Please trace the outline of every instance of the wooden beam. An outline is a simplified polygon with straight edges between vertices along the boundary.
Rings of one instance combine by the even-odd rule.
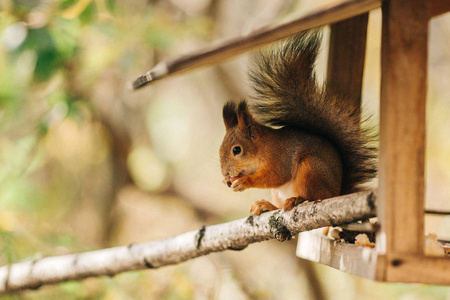
[[[448,0],[432,0],[430,4],[430,18],[433,17],[446,13],[450,11],[450,1]]]
[[[450,285],[450,257],[429,257],[414,255],[387,255],[386,262],[385,280],[392,282],[418,283],[444,285]]]
[[[377,237],[377,246],[383,252],[401,254],[414,254],[419,255],[423,253],[424,237],[424,172],[426,85],[427,69],[428,21],[428,0],[392,0],[383,2],[382,11],[383,15],[382,36],[380,125],[379,191],[380,202],[377,211],[381,226],[381,232]]]
[[[359,107],[361,103],[361,95],[365,57],[368,13],[361,15],[339,22],[331,24],[330,43],[328,58],[327,83],[327,89],[330,93],[339,95],[353,105]]]
[[[371,10],[380,7],[382,0],[350,0],[312,13],[290,22],[271,28],[266,28],[241,37],[230,40],[220,45],[182,56],[181,57],[160,62],[152,69],[146,73],[140,76],[131,84],[133,89],[137,89],[157,80],[179,73],[208,65],[214,64],[242,53],[299,32],[305,30],[325,25],[366,13]]]

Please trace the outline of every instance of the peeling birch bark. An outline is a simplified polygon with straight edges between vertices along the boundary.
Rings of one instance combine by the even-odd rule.
[[[337,197],[318,202],[304,202],[287,213],[280,210],[264,213],[257,217],[251,216],[226,223],[208,226],[170,238],[141,244],[135,244],[69,255],[47,257],[0,267],[0,295],[15,291],[27,289],[36,289],[43,285],[54,284],[71,280],[79,280],[89,277],[107,275],[111,276],[126,271],[157,268],[182,262],[212,253],[227,250],[242,250],[250,244],[275,238],[281,241],[289,239],[300,232],[322,227],[344,224],[375,216],[375,194],[371,190]]]

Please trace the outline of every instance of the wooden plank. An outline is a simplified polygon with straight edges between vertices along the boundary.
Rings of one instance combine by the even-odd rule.
[[[432,0],[430,4],[430,18],[433,17],[446,13],[450,11],[450,1],[448,0]]]
[[[427,61],[428,27],[428,0],[397,0],[383,2],[382,11],[383,15],[382,36],[380,125],[379,191],[380,200],[376,210],[381,224],[381,231],[377,237],[377,248],[388,253],[419,254],[423,253],[424,235],[424,162],[425,140],[425,117]]]
[[[375,249],[338,242],[323,235],[321,229],[300,233],[298,239],[297,256],[305,259],[324,264],[347,273],[364,277],[371,280],[395,282],[435,284],[442,285],[450,285],[450,257],[427,257],[420,255],[379,255]]]
[[[364,277],[373,280],[381,278],[383,273],[379,268],[380,265],[377,262],[377,254],[374,248],[358,246],[351,244],[341,243],[322,234],[323,229],[319,229],[308,232],[299,233],[297,249],[297,256],[306,259],[323,264],[348,273]]]
[[[217,63],[221,61],[242,53],[256,48],[296,33],[305,30],[325,25],[366,13],[371,10],[380,7],[382,0],[350,0],[309,14],[305,16],[287,23],[271,28],[262,29],[248,35],[230,40],[218,46],[209,48],[173,59],[160,62],[151,70],[137,78],[132,84],[133,89],[141,88],[147,84],[174,74]]]
[[[361,95],[365,57],[368,13],[366,13],[331,25],[330,44],[328,58],[327,83],[327,89],[330,93],[337,94],[352,104],[359,107],[361,104]]]
[[[388,255],[386,260],[387,266],[385,276],[386,281],[394,282],[417,283],[431,284],[446,285],[450,285],[450,257],[429,257],[413,255]]]

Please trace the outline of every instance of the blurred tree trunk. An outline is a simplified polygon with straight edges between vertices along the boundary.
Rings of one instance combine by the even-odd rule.
[[[102,78],[93,90],[84,87],[76,81],[79,76],[75,62],[67,69],[68,77],[73,79],[68,81],[67,91],[76,98],[89,100],[94,110],[94,119],[100,122],[107,133],[107,137],[110,142],[110,178],[105,180],[103,195],[97,204],[91,204],[88,209],[95,209],[99,211],[96,214],[100,216],[100,228],[96,228],[100,237],[99,245],[104,246],[108,246],[111,239],[111,234],[113,234],[117,216],[114,209],[119,191],[126,185],[132,183],[127,166],[127,158],[132,146],[132,137],[130,132],[139,131],[131,126],[127,126],[127,123],[136,122],[143,125],[144,121],[136,112],[130,112],[118,96],[123,88],[124,82],[119,76],[115,74],[114,70],[108,69],[104,71]]]

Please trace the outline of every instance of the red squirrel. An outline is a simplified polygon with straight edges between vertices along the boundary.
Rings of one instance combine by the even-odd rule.
[[[273,203],[265,200],[258,201],[253,204],[250,211],[254,215],[259,215],[264,212],[282,208],[287,211],[306,200],[313,201],[358,191],[361,185],[376,176],[376,149],[372,145],[372,137],[368,130],[362,128],[360,117],[360,108],[351,106],[335,95],[331,95],[326,89],[318,86],[315,79],[314,66],[321,40],[321,35],[317,30],[301,33],[289,38],[266,54],[262,54],[250,74],[255,95],[238,103],[228,102],[223,108],[223,118],[226,129],[226,133],[220,149],[220,161],[224,182],[234,191],[242,191],[249,188],[272,188]]]

